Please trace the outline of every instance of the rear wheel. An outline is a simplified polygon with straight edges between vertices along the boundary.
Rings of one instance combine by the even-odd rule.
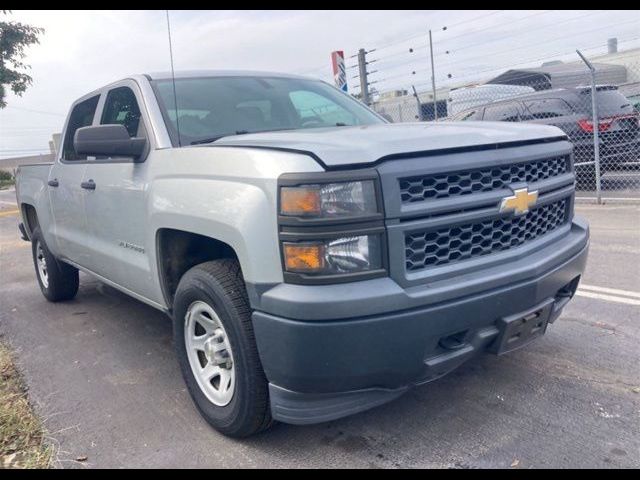
[[[186,384],[197,407],[205,419],[215,428],[225,435],[236,437],[247,437],[268,428],[271,424],[267,381],[260,362],[254,337],[248,300],[239,265],[236,260],[222,259],[201,264],[190,269],[179,282],[174,301],[174,336],[178,358]]]
[[[38,226],[32,233],[32,252],[36,275],[41,291],[47,300],[54,302],[69,300],[76,296],[79,286],[79,273],[77,269],[55,258],[48,248]]]

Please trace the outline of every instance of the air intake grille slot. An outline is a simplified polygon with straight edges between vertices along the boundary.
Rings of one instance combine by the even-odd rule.
[[[537,161],[477,169],[460,172],[452,172],[404,178],[399,179],[400,185],[401,202],[404,204],[471,194],[478,192],[486,192],[507,187],[511,184],[522,182],[531,183],[561,175],[569,171],[568,164],[569,160],[568,156],[559,156]]]
[[[567,207],[569,199],[565,199],[535,208],[526,214],[518,217],[510,216],[473,223],[411,233],[405,235],[405,255],[407,271],[416,271],[428,267],[440,266],[502,251],[525,244],[555,230],[568,221]]]

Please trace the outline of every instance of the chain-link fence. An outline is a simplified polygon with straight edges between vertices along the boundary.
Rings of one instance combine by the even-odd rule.
[[[524,122],[555,126],[564,131],[573,144],[576,175],[577,196],[585,198],[628,198],[640,200],[640,48],[627,52],[620,52],[591,61],[577,57],[575,62],[548,62],[537,68],[512,69],[480,83],[437,89],[434,96],[433,91],[417,92],[399,91],[378,95],[372,105],[375,110],[394,122],[436,121],[487,121]]]

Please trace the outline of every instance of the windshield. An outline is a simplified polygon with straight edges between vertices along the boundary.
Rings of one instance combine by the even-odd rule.
[[[177,100],[177,113],[175,105],[172,79],[154,80],[152,83],[172,139],[176,145],[179,131],[181,145],[210,142],[224,136],[269,131],[386,123],[358,101],[321,81],[289,78],[238,76],[179,78],[174,81]]]

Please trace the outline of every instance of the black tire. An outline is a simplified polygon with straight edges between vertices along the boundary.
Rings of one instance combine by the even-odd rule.
[[[223,259],[200,264],[187,271],[181,279],[175,295],[173,312],[174,340],[181,369],[189,391],[196,406],[208,423],[225,435],[238,438],[246,437],[267,429],[272,423],[269,404],[268,385],[258,354],[251,319],[251,311],[240,267],[236,260]],[[201,301],[213,308],[226,332],[233,352],[235,373],[235,389],[231,400],[226,406],[219,406],[210,401],[198,384],[189,362],[185,338],[185,317],[188,309],[195,301]]]
[[[63,301],[72,299],[76,296],[79,286],[79,273],[76,268],[63,262],[58,260],[49,250],[43,237],[40,228],[36,227],[32,234],[32,253],[37,281],[43,294],[48,301],[55,302]],[[39,270],[38,249],[40,244],[42,255],[46,264],[46,285]]]

